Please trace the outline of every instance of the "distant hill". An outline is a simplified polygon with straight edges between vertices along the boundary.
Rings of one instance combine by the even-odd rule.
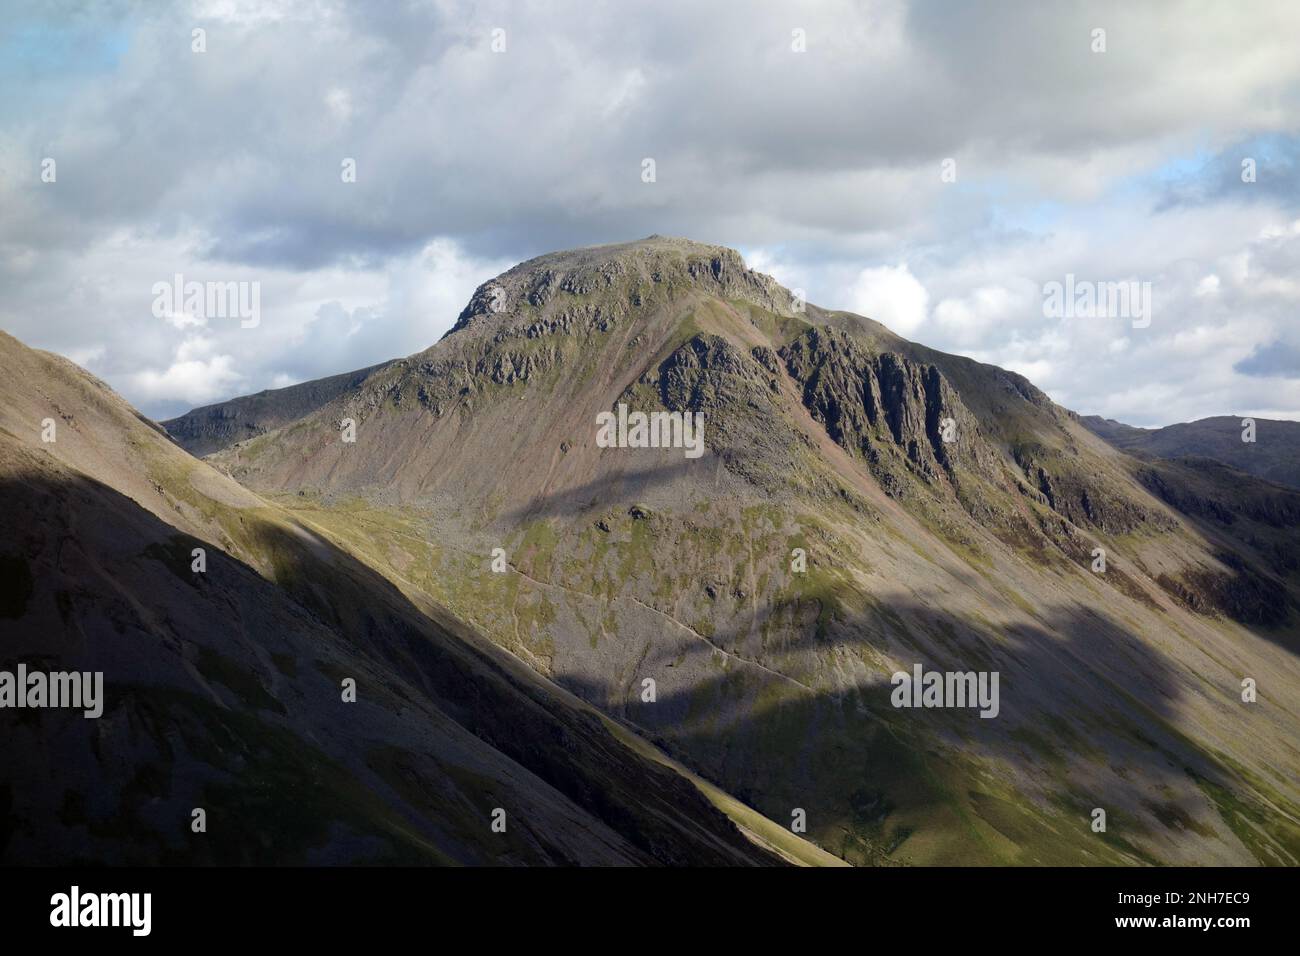
[[[382,363],[370,367],[277,389],[272,389],[191,410],[183,415],[160,423],[181,446],[196,456],[204,456],[236,442],[252,438],[307,415],[346,391],[359,387],[374,373],[389,363]]]
[[[1256,442],[1242,442],[1242,416],[1219,416],[1153,429],[1138,428],[1097,416],[1082,416],[1080,421],[1096,434],[1117,448],[1161,458],[1176,458],[1190,456],[1211,458],[1258,477],[1300,489],[1300,422],[1256,419]]]

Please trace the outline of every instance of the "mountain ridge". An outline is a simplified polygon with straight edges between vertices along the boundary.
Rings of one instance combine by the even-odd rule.
[[[1165,459],[1198,457],[1214,459],[1248,474],[1294,488],[1300,488],[1300,422],[1265,419],[1248,419],[1242,416],[1213,416],[1186,423],[1177,423],[1155,429],[1141,429],[1097,416],[1081,416],[1080,422],[1120,450]],[[1243,441],[1247,420],[1254,422],[1254,441]]]

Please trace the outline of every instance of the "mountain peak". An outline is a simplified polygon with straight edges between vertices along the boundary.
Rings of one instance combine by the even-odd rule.
[[[447,335],[454,334],[476,323],[480,317],[508,313],[518,314],[542,307],[558,295],[567,295],[577,300],[597,300],[613,311],[640,304],[653,288],[663,288],[682,293],[693,290],[720,297],[748,301],[782,315],[793,315],[793,296],[772,277],[749,269],[740,253],[729,247],[656,234],[635,241],[586,247],[550,253],[523,262],[479,286]]]

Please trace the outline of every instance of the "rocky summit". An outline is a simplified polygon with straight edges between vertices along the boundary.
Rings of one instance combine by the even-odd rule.
[[[299,858],[527,862],[958,864],[1300,864],[1300,658],[1300,493],[1215,459],[1129,454],[1017,374],[904,340],[871,319],[806,303],[726,248],[657,237],[544,255],[480,285],[448,333],[424,352],[358,371],[205,408],[154,428],[75,366],[5,339],[2,465],[18,508],[5,514],[10,584],[0,628],[52,668],[106,671],[104,737],[64,714],[16,726],[5,761],[76,760],[89,779],[114,778],[126,805],[106,809],[87,792],[24,792],[0,841],[0,857],[34,859],[38,849],[73,858],[111,846],[123,860],[184,853],[187,820],[142,812],[150,800],[189,807],[211,792],[234,796],[274,821],[309,793],[310,822],[288,828],[275,852]],[[250,840],[221,851],[242,859],[272,852]],[[59,440],[43,444],[37,423],[53,414]],[[507,841],[488,828],[493,809],[505,810]],[[209,571],[190,571],[193,547],[207,548]],[[358,703],[340,703],[339,684],[354,677]]]

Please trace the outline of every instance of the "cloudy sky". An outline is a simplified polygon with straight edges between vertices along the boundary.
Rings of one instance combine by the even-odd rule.
[[[727,245],[820,305],[867,313],[916,341],[1022,371],[1065,406],[1145,426],[1229,413],[1300,420],[1300,3],[1168,3],[628,2],[465,3],[445,0],[348,4],[286,0],[67,4],[0,1],[0,329],[84,364],[148,414],[163,418],[196,405],[371,364],[428,347],[450,326],[474,287],[515,262],[549,250],[669,233]],[[260,283],[260,323],[244,329],[238,319],[155,309],[156,283],[186,281]],[[1045,289],[1071,275],[1076,283],[1149,282],[1150,323],[1119,314],[1045,315]],[[642,181],[644,159],[655,160],[655,182]]]

